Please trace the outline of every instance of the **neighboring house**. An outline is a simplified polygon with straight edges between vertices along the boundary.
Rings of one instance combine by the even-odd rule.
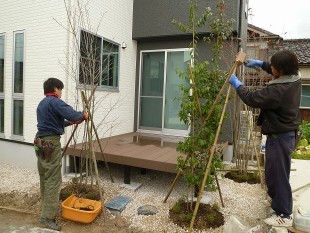
[[[0,145],[1,149],[0,162],[18,164],[30,167],[36,166],[32,144],[36,131],[36,108],[40,100],[44,97],[42,84],[49,76],[61,79],[65,85],[62,99],[72,105],[76,104],[77,88],[82,83],[92,82],[81,70],[81,62],[87,62],[87,56],[82,53],[80,58],[74,55],[75,39],[69,31],[70,23],[68,18],[77,24],[78,44],[81,48],[88,48],[87,38],[95,38],[97,65],[100,74],[95,83],[99,85],[96,91],[96,98],[104,98],[96,111],[94,122],[100,122],[105,118],[103,125],[98,130],[101,138],[135,131],[162,135],[183,136],[187,135],[188,129],[178,118],[179,105],[174,100],[178,92],[178,86],[182,80],[175,73],[176,68],[184,68],[190,58],[190,35],[179,31],[171,22],[175,19],[186,24],[189,12],[189,0],[121,0],[107,1],[91,0],[88,5],[89,11],[89,19],[84,14],[84,21],[74,20],[78,12],[78,1],[66,0],[66,7],[63,2],[57,3],[45,0],[33,2],[29,0],[15,1],[1,3],[2,13],[0,17]],[[226,2],[227,18],[236,19],[232,34],[239,38],[246,38],[247,16],[247,0],[231,0]],[[231,63],[240,47],[244,47],[246,43],[242,39],[240,43],[232,42],[232,46],[225,56]],[[200,60],[209,59],[211,54],[211,47],[201,43],[199,47]],[[208,4],[212,9],[216,9],[217,0],[199,1],[200,10]],[[71,130],[67,130],[62,137],[62,145],[68,140]],[[207,35],[208,29],[204,28],[198,34]],[[69,16],[65,8],[73,12]],[[80,104],[77,109],[83,109]],[[226,130],[232,130],[226,125]]]
[[[301,116],[302,120],[309,121],[310,121],[310,39],[291,39],[287,40],[283,40],[282,45],[281,43],[282,48],[288,49],[294,51],[296,54],[298,58],[299,64],[299,68],[302,79],[302,86],[301,107],[300,105]]]
[[[298,59],[299,63],[299,68],[302,79],[302,88],[301,105],[300,107],[302,120],[310,121],[310,39],[284,39],[278,35],[272,33],[248,23],[248,33],[247,54],[249,58],[261,59],[262,60],[267,60],[276,52],[283,49],[288,49],[294,51]]]

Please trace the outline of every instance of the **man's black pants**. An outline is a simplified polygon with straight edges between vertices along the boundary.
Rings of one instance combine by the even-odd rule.
[[[267,191],[272,200],[271,205],[272,209],[279,215],[284,215],[282,216],[287,217],[292,214],[292,192],[291,187],[289,181],[291,165],[291,155],[294,149],[295,145],[295,131],[291,131],[286,133],[268,135],[266,145],[266,154],[265,175],[266,183],[268,191]]]

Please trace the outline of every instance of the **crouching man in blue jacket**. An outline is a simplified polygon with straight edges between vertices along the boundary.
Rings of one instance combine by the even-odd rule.
[[[261,68],[274,76],[274,80],[270,81],[266,87],[262,89],[254,91],[249,91],[235,75],[232,75],[229,81],[232,86],[236,89],[238,95],[245,104],[254,108],[260,108],[261,110],[258,120],[262,134],[267,135],[266,150],[265,175],[268,196],[271,198],[271,208],[275,211],[272,216],[263,221],[267,224],[273,226],[287,227],[292,225],[292,194],[291,187],[289,182],[291,165],[291,155],[295,145],[296,132],[300,123],[300,111],[299,111],[301,92],[301,80],[298,69],[298,61],[296,56],[292,51],[284,50],[273,55],[269,63],[258,60],[250,60],[244,65],[247,67],[257,67]]]
[[[46,226],[54,230],[60,231],[61,227],[55,220],[56,215],[59,211],[59,197],[62,180],[61,171],[62,162],[60,138],[64,131],[64,127],[74,124],[80,123],[84,120],[88,120],[88,113],[75,111],[73,108],[60,99],[62,94],[62,90],[64,86],[63,82],[55,78],[48,78],[43,85],[45,98],[40,102],[37,108],[37,132],[35,140],[38,170],[40,178],[40,191],[42,204],[42,208],[40,218],[40,222]]]

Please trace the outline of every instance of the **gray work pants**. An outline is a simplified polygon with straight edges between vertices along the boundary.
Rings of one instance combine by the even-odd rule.
[[[59,210],[59,197],[62,180],[61,172],[62,162],[61,151],[60,136],[47,136],[40,139],[44,140],[48,140],[52,142],[55,146],[53,151],[51,157],[50,161],[48,162],[43,158],[39,156],[37,162],[38,170],[40,178],[40,191],[42,204],[41,217],[49,219],[55,219],[56,214]]]

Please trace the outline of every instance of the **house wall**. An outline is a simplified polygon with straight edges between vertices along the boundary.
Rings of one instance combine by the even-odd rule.
[[[110,91],[106,89],[97,88],[96,95],[96,100],[98,103],[96,106],[96,111],[94,116],[94,120],[98,128],[97,127],[99,137],[104,137],[126,133],[133,131],[134,123],[135,80],[136,54],[136,42],[132,40],[133,1],[133,0],[124,1],[120,0],[111,1],[105,0],[91,0],[90,5],[91,9],[90,13],[91,17],[92,27],[81,26],[82,28],[92,32],[97,32],[97,34],[107,40],[120,45],[124,42],[128,45],[125,49],[120,48],[119,53],[120,65],[119,74],[119,86],[118,90]],[[75,83],[72,83],[72,90],[75,90]]]
[[[302,79],[302,84],[309,85],[310,85],[310,67],[304,66],[300,66],[299,69]],[[301,119],[304,121],[310,121],[310,109],[303,107],[301,109],[300,107]]]
[[[310,67],[299,67],[299,70],[302,78],[305,83],[309,84],[310,82]]]
[[[137,72],[136,90],[138,90],[139,85],[140,51],[143,50],[169,49],[184,48],[190,48],[191,34],[180,31],[171,21],[176,20],[181,23],[187,25],[189,13],[189,1],[183,0],[169,0],[171,1],[161,0],[157,1],[151,0],[134,0],[133,35],[133,39],[138,41],[136,74]],[[225,13],[228,20],[232,18],[236,21],[233,25],[233,35],[238,37],[238,42],[233,42],[224,48],[224,55],[222,58],[223,64],[222,68],[228,71],[234,60],[240,46],[245,50],[247,33],[247,4],[248,0],[235,0],[233,1],[225,1]],[[232,142],[232,129],[231,118],[233,109],[230,104],[227,111],[227,116],[229,116],[223,125],[222,130],[225,133],[221,135],[221,140]],[[203,43],[198,44],[199,61],[210,60],[212,53],[210,46]],[[210,1],[198,1],[199,15],[206,6],[210,6],[213,13],[216,9],[218,0]],[[208,26],[198,29],[199,34],[207,34],[209,30]],[[135,109],[138,109],[138,101],[136,101]],[[138,99],[138,91],[135,98]],[[138,124],[135,121],[135,126]]]
[[[13,117],[12,108],[13,76],[13,41],[13,33],[20,30],[24,32],[24,125],[24,136],[15,140],[19,141],[32,142],[34,136],[36,131],[36,107],[43,96],[43,81],[49,77],[55,77],[63,79],[64,72],[59,65],[59,62],[64,62],[64,54],[66,43],[66,34],[55,21],[53,17],[61,23],[64,23],[64,9],[62,4],[54,4],[50,1],[36,1],[35,5],[32,1],[28,0],[26,1],[4,1],[1,6],[3,11],[0,17],[0,33],[4,33],[5,37],[5,63],[4,86],[5,108],[5,126],[3,138],[8,139],[14,139],[12,131],[12,125]]]
[[[172,24],[172,20],[176,20],[186,25],[189,14],[189,0],[134,0],[134,17],[133,38],[139,40],[137,39],[143,38],[158,37],[175,36],[184,35],[184,32],[180,31],[176,26]],[[233,30],[236,31],[239,24],[239,4],[241,0],[231,0],[229,1],[225,1],[225,9],[224,9],[227,19],[233,18],[236,22],[234,26]],[[197,1],[198,5],[198,11],[200,15],[206,7],[210,7],[213,13],[217,11],[216,7],[218,3],[218,0],[211,0],[207,1]],[[197,32],[205,33],[211,30],[206,26],[205,27],[199,28]]]
[[[23,164],[27,159],[35,157],[33,151],[32,144],[36,129],[36,108],[43,96],[43,82],[50,77],[60,78],[65,84],[62,99],[71,105],[75,105],[77,96],[76,83],[64,70],[71,67],[74,71],[77,67],[77,61],[74,55],[74,38],[67,32],[68,24],[64,3],[45,0],[39,1],[28,0],[20,1],[12,1],[4,1],[1,5],[2,12],[0,16],[0,34],[5,34],[5,80],[4,87],[5,109],[5,133],[0,136],[1,150],[0,162],[7,162],[11,160],[15,163]],[[105,0],[92,0],[88,6],[90,14],[89,18],[90,26],[84,20],[83,28],[96,33],[117,44],[124,42],[128,45],[125,49],[120,48],[119,59],[119,88],[115,91],[109,91],[102,89],[96,90],[96,100],[103,100],[97,107],[97,111],[93,118],[96,125],[102,123],[103,126],[98,128],[99,138],[133,131],[134,111],[136,44],[132,39],[132,22],[133,0],[124,1],[120,0],[109,1]],[[24,64],[24,132],[22,137],[12,137],[12,91],[13,69],[13,31],[23,30],[25,35]],[[72,127],[62,136],[62,145],[66,142],[71,133]],[[76,1],[66,1],[69,7],[76,10],[77,5]],[[79,140],[82,140],[83,133],[79,132]],[[76,109],[83,109],[79,105]]]
[[[137,64],[136,71],[137,75],[136,84],[136,91],[139,87],[140,52],[143,50],[149,50],[170,49],[185,48],[189,48],[190,44],[190,39],[182,39],[176,40],[172,38],[164,40],[153,40],[139,41],[137,49]],[[235,58],[235,54],[237,53],[238,49],[238,44],[232,43],[233,44],[226,45],[222,59],[222,68],[228,72]],[[227,107],[227,117],[222,127],[222,132],[226,132],[220,136],[220,141],[225,141],[232,142],[232,124],[231,120],[233,115],[233,108],[231,104]],[[198,42],[198,50],[199,56],[197,59],[200,61],[210,60],[212,56],[212,46],[208,45],[203,42]],[[135,131],[137,128],[137,116],[135,118]],[[138,109],[138,101],[136,101],[135,109],[137,109]],[[136,93],[136,99],[138,99],[138,91]],[[137,114],[137,110],[134,113]]]

